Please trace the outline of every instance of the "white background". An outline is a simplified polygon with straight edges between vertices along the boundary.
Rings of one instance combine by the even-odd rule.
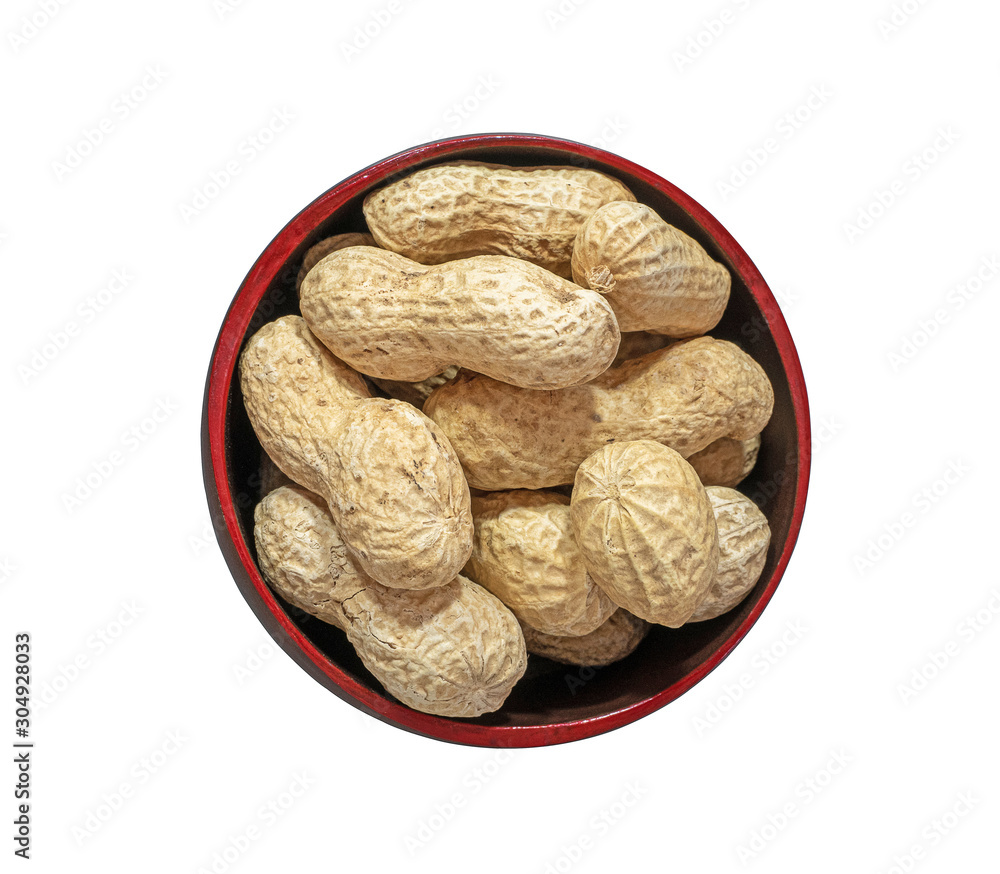
[[[456,0],[343,3],[187,0],[156,4],[10,0],[0,15],[3,138],[0,208],[4,492],[0,533],[1,742],[14,739],[14,633],[31,632],[34,673],[31,863],[13,859],[14,764],[3,766],[1,855],[34,871],[336,871],[356,863],[375,871],[571,871],[992,871],[1000,800],[996,714],[1000,595],[996,557],[996,323],[1000,237],[998,6],[983,0],[811,3],[788,0],[698,0],[656,8],[639,0],[512,1],[488,8]],[[666,177],[709,208],[746,249],[780,299],[807,376],[815,437],[811,489],[799,543],[777,595],[738,649],[702,683],[660,712],[604,736],[556,747],[500,753],[423,739],[363,716],[312,680],[272,643],[237,591],[212,535],[202,481],[199,430],[206,367],[223,315],[251,263],[289,218],[330,186],[373,161],[438,136],[491,131],[538,132],[604,146]],[[195,215],[184,209],[232,159],[240,169]],[[77,504],[67,497],[116,453],[109,473]],[[271,122],[282,129],[261,149],[248,140]]]

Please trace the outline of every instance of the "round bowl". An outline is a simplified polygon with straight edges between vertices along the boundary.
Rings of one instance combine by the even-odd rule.
[[[238,290],[221,326],[208,371],[202,424],[203,470],[210,510],[220,546],[240,592],[273,639],[314,679],[348,703],[391,725],[437,740],[486,747],[533,747],[581,740],[629,724],[664,707],[704,678],[726,658],[759,617],[778,586],[793,550],[804,511],[810,463],[810,426],[806,389],[796,350],[777,303],[760,273],[734,238],[697,202],[661,177],[617,155],[579,143],[540,135],[501,133],[459,137],[420,145],[375,163],[327,190],[287,223],[258,258]],[[360,205],[368,192],[423,166],[453,160],[473,160],[512,165],[567,165],[591,167],[622,180],[642,202],[697,240],[732,272],[732,292],[726,314],[711,335],[736,342],[762,365],[775,389],[774,413],[764,433],[756,469],[738,488],[757,502],[769,520],[772,536],[767,562],[755,588],[735,609],[713,620],[671,629],[656,626],[628,658],[604,668],[576,668],[530,655],[528,670],[499,711],[473,719],[444,718],[417,712],[392,699],[364,667],[341,631],[286,605],[264,582],[256,562],[252,513],[260,497],[262,451],[245,412],[235,375],[242,344],[264,323],[298,310],[295,280],[306,249],[327,235],[366,229]]]

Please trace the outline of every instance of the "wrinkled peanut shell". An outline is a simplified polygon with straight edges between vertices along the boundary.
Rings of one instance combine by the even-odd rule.
[[[604,293],[615,312],[622,331],[649,331],[677,338],[692,337],[707,333],[717,325],[729,300],[732,279],[726,267],[712,259],[697,241],[665,221],[646,204],[622,201],[607,204],[597,209],[585,222],[575,242],[572,259],[572,276],[578,284]]]
[[[758,580],[766,562],[770,536],[770,530],[766,517],[749,498],[730,488],[710,486],[706,490],[713,507],[719,534],[720,554],[718,569],[711,586],[688,621],[702,621],[714,618],[736,607],[750,592]]]
[[[704,449],[688,457],[688,461],[695,469],[705,486],[720,486],[733,488],[749,475],[756,463],[761,443],[760,434],[745,440],[738,440],[728,437],[719,438]]]
[[[299,487],[282,487],[266,496],[256,507],[254,537],[262,574],[271,586],[291,604],[344,631],[365,666],[393,697],[417,711],[451,717],[473,717],[499,709],[526,667],[526,653],[522,633],[515,617],[495,596],[461,576],[435,589],[412,591],[384,586],[371,579],[353,562],[323,499]]]
[[[719,562],[719,539],[711,501],[693,468],[677,452],[651,440],[610,444],[584,460],[576,474],[571,505],[572,528],[591,576],[615,603],[649,622],[676,628],[686,623],[712,584]]]
[[[589,381],[612,365],[621,337],[613,312],[601,295],[578,286],[524,260],[496,255],[484,255],[432,266],[424,266],[401,255],[371,247],[351,247],[325,257],[307,275],[300,290],[300,309],[312,332],[340,359],[360,372],[375,378],[413,382],[430,378],[450,366],[459,366],[529,389],[556,389]]]
[[[405,402],[370,397],[361,378],[329,353],[310,332],[301,317],[287,315],[261,328],[247,343],[239,361],[243,401],[258,440],[276,465],[294,482],[324,497],[353,559],[372,577],[387,585],[415,589],[446,585],[458,574],[471,553],[472,523],[469,491],[461,466],[446,436],[431,420]]]
[[[550,487],[573,482],[578,465],[591,453],[613,441],[654,439],[688,457],[724,435],[740,441],[759,434],[770,418],[774,400],[773,389],[761,366],[732,342],[707,337],[680,341],[610,369],[585,385],[547,392],[523,390],[478,374],[463,373],[431,394],[423,408],[448,436],[460,458],[471,486],[491,490]]]
[[[478,162],[452,162],[418,170],[368,195],[362,207],[369,228],[379,245],[427,265],[485,254],[510,256],[534,263],[564,278],[570,278],[573,243],[584,221],[601,205],[613,201],[636,200],[633,194],[620,182],[595,170],[562,166],[516,167]]]
[[[472,554],[464,573],[500,598],[512,611],[521,623],[552,635],[584,635],[597,629],[618,608],[590,578],[572,532],[569,499],[553,492],[521,490],[489,493],[471,500],[475,530]]]
[[[619,607],[605,622],[592,632],[581,636],[562,636],[548,635],[522,623],[527,652],[561,663],[584,666],[602,667],[623,659],[634,652],[651,628],[650,624]]]

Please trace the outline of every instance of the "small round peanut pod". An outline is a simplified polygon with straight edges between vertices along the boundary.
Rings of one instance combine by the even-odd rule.
[[[519,490],[491,493],[471,499],[475,531],[472,554],[463,573],[486,588],[502,600],[522,623],[552,635],[580,636],[596,630],[617,608],[589,575],[572,533],[569,499],[554,492]]]
[[[713,506],[719,535],[720,555],[717,572],[710,588],[690,618],[692,622],[712,619],[736,607],[750,592],[758,580],[766,562],[770,536],[770,530],[766,517],[753,501],[732,488],[710,486],[706,490]]]
[[[440,716],[473,717],[497,710],[525,671],[527,659],[523,636],[516,618],[495,596],[460,575],[446,585],[426,590],[412,591],[384,586],[371,579],[353,562],[323,499],[299,487],[282,487],[267,495],[256,507],[254,535],[261,572],[271,587],[289,603],[344,631],[367,669],[393,697],[415,710]]]
[[[299,290],[306,275],[323,258],[335,251],[352,246],[377,246],[376,242],[371,234],[364,232],[348,232],[324,238],[309,248],[306,253],[296,279],[296,290]]]
[[[589,456],[577,470],[571,502],[572,527],[590,574],[617,605],[649,622],[676,628],[688,621],[714,580],[719,560],[719,540],[712,503],[693,468],[676,451],[651,440],[610,444]]]
[[[726,437],[719,438],[704,449],[688,457],[688,461],[695,469],[704,486],[721,486],[733,488],[749,475],[756,463],[762,439],[759,434],[744,441]]]
[[[605,622],[592,632],[581,636],[559,636],[542,633],[523,623],[522,628],[527,652],[565,664],[584,666],[602,667],[621,660],[632,653],[646,636],[651,627],[649,623],[619,607]]]
[[[679,338],[703,335],[717,325],[727,305],[731,287],[731,277],[725,266],[712,259],[697,241],[665,221],[647,205],[622,201],[602,205],[584,223],[574,244],[571,275],[578,284],[605,294],[615,313],[622,331],[649,331]]]

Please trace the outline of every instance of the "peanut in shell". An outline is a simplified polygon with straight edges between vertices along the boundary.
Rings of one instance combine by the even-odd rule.
[[[482,162],[452,162],[419,169],[366,196],[363,206],[365,220],[378,245],[424,264],[435,264],[484,254],[509,256],[529,261],[565,278],[570,278],[573,243],[584,221],[602,204],[636,199],[630,190],[618,180],[592,169],[561,166],[516,167]]]
[[[323,499],[302,488],[284,486],[267,495],[255,509],[254,537],[261,572],[271,587],[289,603],[344,631],[365,666],[392,696],[413,709],[440,716],[473,717],[499,709],[526,668],[526,652],[522,632],[513,614],[491,593],[460,575],[441,587],[416,591],[387,587],[373,580],[354,563]]]
[[[693,468],[677,452],[654,441],[639,440],[607,445],[586,459],[577,472],[572,495],[571,512],[573,531],[590,574],[614,603],[649,622],[676,628],[687,622],[714,581],[719,561],[719,540],[712,503]]]

